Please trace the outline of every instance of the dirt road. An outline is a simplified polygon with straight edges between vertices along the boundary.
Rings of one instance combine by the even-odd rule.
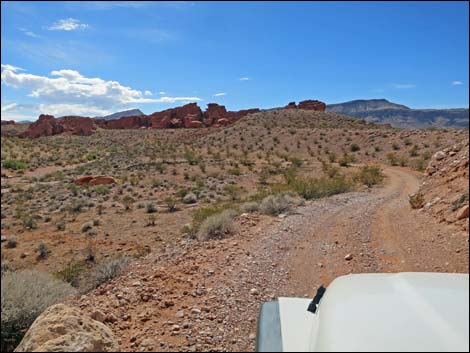
[[[368,192],[349,193],[311,202],[295,210],[293,214],[277,218],[255,215],[241,216],[238,221],[240,231],[233,238],[211,242],[183,241],[177,244],[169,244],[164,254],[153,254],[133,265],[129,273],[80,300],[78,304],[91,313],[97,309],[110,315],[111,326],[120,339],[122,350],[145,351],[169,351],[173,350],[194,351],[212,350],[227,351],[253,350],[258,312],[261,303],[282,296],[312,297],[321,283],[326,285],[338,276],[350,273],[411,271],[468,272],[468,238],[447,225],[437,223],[426,215],[411,211],[407,196],[418,188],[419,181],[415,173],[405,169],[385,167],[387,179],[384,186]]]

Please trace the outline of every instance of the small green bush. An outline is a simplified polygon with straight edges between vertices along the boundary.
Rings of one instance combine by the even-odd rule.
[[[360,170],[355,176],[356,181],[360,183],[369,187],[371,187],[374,185],[381,183],[383,180],[383,176],[380,167],[376,166],[363,166]]]
[[[28,166],[28,164],[24,162],[20,161],[12,160],[6,160],[2,162],[2,166],[5,168],[9,169],[18,170],[26,169]]]

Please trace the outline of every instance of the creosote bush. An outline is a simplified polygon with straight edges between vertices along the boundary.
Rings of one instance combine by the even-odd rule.
[[[198,235],[198,239],[203,240],[218,239],[222,239],[234,232],[233,219],[237,216],[238,212],[232,209],[228,209],[218,214],[215,214],[209,217],[203,222],[199,228]]]
[[[80,285],[81,289],[86,292],[94,289],[116,277],[122,274],[124,270],[131,262],[130,258],[126,257],[115,257],[117,258],[108,259],[102,262],[97,264],[87,276],[83,280],[83,284]]]

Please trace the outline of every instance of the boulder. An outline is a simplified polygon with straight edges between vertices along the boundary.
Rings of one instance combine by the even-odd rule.
[[[442,160],[446,157],[446,153],[442,151],[439,151],[434,154],[433,158],[438,161]]]
[[[101,185],[112,184],[116,184],[116,180],[113,177],[109,176],[83,176],[85,177],[80,177],[74,180],[73,183],[80,186],[85,185]]]
[[[86,316],[77,308],[68,306],[63,304],[58,304],[50,307],[37,318],[29,329],[17,348],[16,347],[15,352],[101,352],[116,352],[120,351],[119,345],[111,330],[105,325]]]
[[[5,125],[15,125],[16,123],[15,121],[11,120],[1,120],[1,124],[2,126]]]
[[[95,176],[90,182],[91,185],[103,185],[112,184],[116,184],[116,180],[112,177],[108,176]]]
[[[457,211],[457,220],[461,220],[469,217],[469,205],[465,205]]]

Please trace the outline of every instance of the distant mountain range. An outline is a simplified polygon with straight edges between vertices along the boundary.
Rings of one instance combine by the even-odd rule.
[[[146,115],[138,109],[132,109],[130,110],[129,110],[118,112],[106,116],[100,117],[96,117],[99,118],[107,120],[113,120],[118,119],[123,117],[132,116],[137,116]]]
[[[406,106],[394,103],[384,99],[372,99],[370,100],[357,100],[336,104],[327,105],[326,111],[351,116],[364,119],[369,122],[384,123],[388,123],[395,127],[404,128],[423,128],[435,126],[442,127],[469,128],[469,108],[443,109],[412,109]]]

